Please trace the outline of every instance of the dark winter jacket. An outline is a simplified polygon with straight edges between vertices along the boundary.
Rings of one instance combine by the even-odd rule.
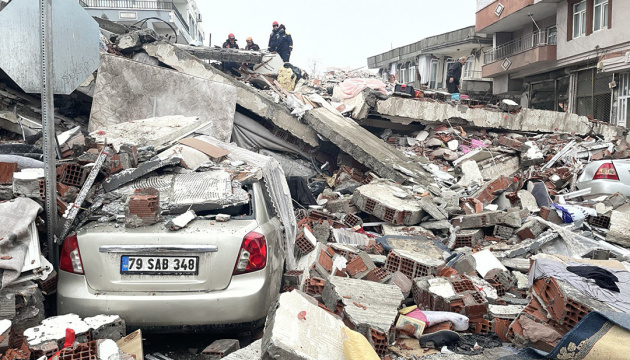
[[[258,51],[260,50],[260,47],[256,44],[252,42],[252,44],[251,45],[247,45],[245,49],[247,50]]]
[[[239,49],[239,47],[236,41],[232,45],[229,40],[228,38],[223,44],[223,48],[228,48]]]
[[[453,80],[453,84],[458,85],[460,84],[460,82],[462,71],[462,65],[459,61],[455,61],[457,62],[450,64],[447,73],[447,83],[450,82],[450,79],[452,76]]]
[[[276,36],[278,32],[278,30],[273,30],[270,35],[268,45],[269,51],[276,51],[276,47],[275,42]]]

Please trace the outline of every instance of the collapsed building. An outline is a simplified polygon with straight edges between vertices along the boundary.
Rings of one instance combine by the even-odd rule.
[[[230,359],[246,358],[343,359],[353,350],[363,358],[408,358],[447,351],[468,355],[480,353],[513,355],[525,346],[555,355],[577,336],[572,330],[596,322],[627,331],[627,323],[609,314],[628,314],[627,293],[630,204],[622,193],[590,197],[590,189],[579,189],[578,174],[590,160],[630,158],[627,130],[574,114],[525,109],[503,102],[495,104],[451,100],[439,92],[423,91],[414,98],[398,96],[376,79],[305,78],[296,68],[274,65],[274,55],[177,46],[148,31],[112,33],[105,29],[99,70],[73,94],[60,100],[56,115],[61,158],[57,161],[57,194],[45,194],[38,131],[39,99],[25,94],[3,76],[0,86],[0,122],[4,143],[0,145],[1,219],[24,211],[22,229],[41,224],[39,203],[48,195],[56,198],[63,226],[60,239],[84,226],[123,229],[150,226],[167,218],[169,231],[179,231],[192,220],[231,221],[205,212],[243,203],[249,194],[241,187],[254,179],[268,179],[270,196],[285,229],[282,244],[287,267],[278,301],[270,309],[262,339],[238,351],[233,343],[217,344],[206,352]],[[126,359],[125,344],[139,338],[120,330],[124,319],[115,316],[104,321],[71,316],[45,320],[42,295],[54,292],[56,272],[42,257],[40,266],[26,270],[19,261],[1,287],[3,306],[0,345],[6,359],[100,351],[106,348]],[[615,275],[617,291],[605,290],[575,274],[587,270],[607,271]],[[219,70],[215,61],[255,62],[254,70],[239,67],[240,78]],[[28,242],[39,245],[36,228],[29,234],[11,228]],[[27,259],[22,250],[9,248],[16,258]],[[73,339],[58,327],[74,329]],[[43,337],[32,334],[56,326]]]

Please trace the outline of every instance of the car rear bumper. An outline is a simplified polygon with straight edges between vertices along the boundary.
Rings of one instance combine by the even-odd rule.
[[[588,181],[578,181],[576,185],[578,189],[582,189],[591,188],[591,194],[613,194],[618,192],[626,196],[630,196],[630,186],[626,185],[619,181],[609,180],[590,180]]]
[[[60,271],[59,276],[57,296],[57,306],[59,314],[73,313],[84,317],[102,314],[113,314],[120,315],[128,325],[142,327],[194,326],[249,323],[257,321],[264,318],[278,294],[281,280],[278,271],[272,273],[267,266],[265,270],[243,275],[233,276],[230,284],[225,290],[208,292],[176,292],[98,293],[89,287],[84,276]]]

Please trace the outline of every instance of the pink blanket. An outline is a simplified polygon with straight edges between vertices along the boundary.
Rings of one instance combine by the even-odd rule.
[[[368,87],[372,89],[377,90],[385,94],[387,94],[386,88],[384,83],[377,79],[373,79],[351,78],[352,79],[347,79],[340,84],[340,88],[342,92],[342,98],[347,99],[353,98],[356,96],[366,88]]]

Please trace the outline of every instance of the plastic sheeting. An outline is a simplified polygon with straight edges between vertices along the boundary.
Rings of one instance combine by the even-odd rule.
[[[197,138],[229,151],[228,159],[235,161],[242,161],[250,165],[259,167],[262,170],[263,178],[266,182],[270,197],[284,227],[284,234],[278,234],[280,238],[284,237],[283,249],[286,255],[287,267],[290,271],[296,269],[296,260],[294,254],[294,246],[297,228],[290,191],[283,170],[279,164],[275,159],[255,153],[232,144],[228,144],[215,139],[210,136],[203,135]]]
[[[262,125],[249,117],[236,111],[234,118],[234,124],[232,136],[232,140],[240,147],[256,152],[263,149],[298,155],[305,159],[310,160],[309,155],[301,150],[296,146],[288,142],[277,137]]]
[[[369,88],[382,92],[383,94],[387,94],[386,87],[384,83],[380,80],[376,79],[367,79],[351,78],[343,81],[340,85],[341,92],[344,99],[348,99],[353,98],[363,91],[364,89]]]

